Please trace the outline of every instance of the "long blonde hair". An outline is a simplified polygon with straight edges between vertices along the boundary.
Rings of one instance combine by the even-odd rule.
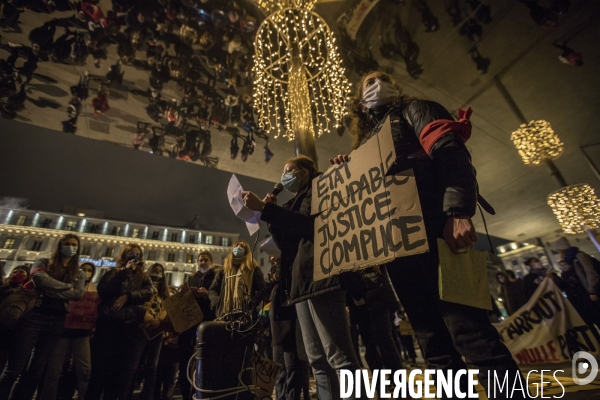
[[[253,258],[250,246],[247,242],[243,241],[237,241],[232,246],[231,250],[225,258],[223,267],[226,274],[232,270],[233,266],[233,254],[232,250],[239,245],[245,249],[245,254],[242,262],[239,267],[241,271],[247,270],[251,272],[259,265]]]

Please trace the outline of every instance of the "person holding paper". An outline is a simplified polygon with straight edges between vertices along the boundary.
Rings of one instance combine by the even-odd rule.
[[[320,175],[311,159],[301,155],[287,161],[284,165],[281,181],[285,189],[295,194],[295,197],[282,206],[277,205],[277,198],[270,193],[262,200],[251,192],[243,192],[245,206],[254,211],[261,211],[261,219],[269,224],[269,229],[275,242],[281,250],[281,263],[279,279],[279,289],[271,306],[279,309],[275,318],[291,318],[289,314],[295,311],[301,328],[303,341],[309,361],[314,373],[319,400],[336,400],[340,398],[340,385],[337,372],[343,369],[356,370],[360,368],[352,343],[346,308],[346,292],[342,287],[339,275],[317,281],[313,281],[314,259],[314,216],[311,217],[312,181]]]
[[[436,102],[412,98],[402,93],[400,88],[389,75],[381,72],[373,72],[366,75],[357,86],[357,92],[350,105],[352,123],[353,149],[358,148],[378,133],[386,120],[390,119],[396,159],[387,176],[413,168],[420,199],[430,251],[422,254],[398,258],[387,264],[387,269],[395,289],[415,331],[429,368],[452,370],[478,368],[481,383],[486,387],[489,369],[503,375],[508,372],[510,382],[520,372],[508,349],[501,341],[498,332],[491,324],[485,310],[440,300],[438,286],[438,251],[437,238],[443,238],[453,253],[469,252],[477,238],[471,218],[475,213],[478,199],[484,208],[492,210],[478,195],[478,187],[469,152],[464,144],[471,134],[470,111],[459,110],[459,121],[455,121],[447,110]],[[348,157],[341,154],[329,161],[333,164],[348,162]],[[464,390],[467,383],[466,378],[460,382]]]

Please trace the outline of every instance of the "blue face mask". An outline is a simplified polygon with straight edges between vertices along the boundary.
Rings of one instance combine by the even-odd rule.
[[[300,187],[302,180],[300,176],[302,173],[302,171],[293,171],[281,175],[281,182],[284,188],[292,193],[296,193]]]
[[[62,245],[61,248],[61,254],[66,257],[72,257],[76,255],[78,248],[77,246],[66,245]]]
[[[246,252],[244,248],[240,246],[236,246],[232,251],[234,258],[241,258],[245,256]]]

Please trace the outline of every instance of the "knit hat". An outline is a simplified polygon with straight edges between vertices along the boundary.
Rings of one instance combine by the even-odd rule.
[[[556,251],[566,250],[570,248],[571,247],[569,242],[567,238],[563,236],[564,237],[560,237],[555,243],[554,246]]]

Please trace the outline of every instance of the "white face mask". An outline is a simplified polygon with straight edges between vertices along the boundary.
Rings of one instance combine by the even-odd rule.
[[[389,103],[399,96],[399,91],[389,82],[381,81],[380,79],[376,79],[374,83],[373,83],[364,90],[362,98],[362,102],[367,109],[373,109],[379,106],[384,105]]]

